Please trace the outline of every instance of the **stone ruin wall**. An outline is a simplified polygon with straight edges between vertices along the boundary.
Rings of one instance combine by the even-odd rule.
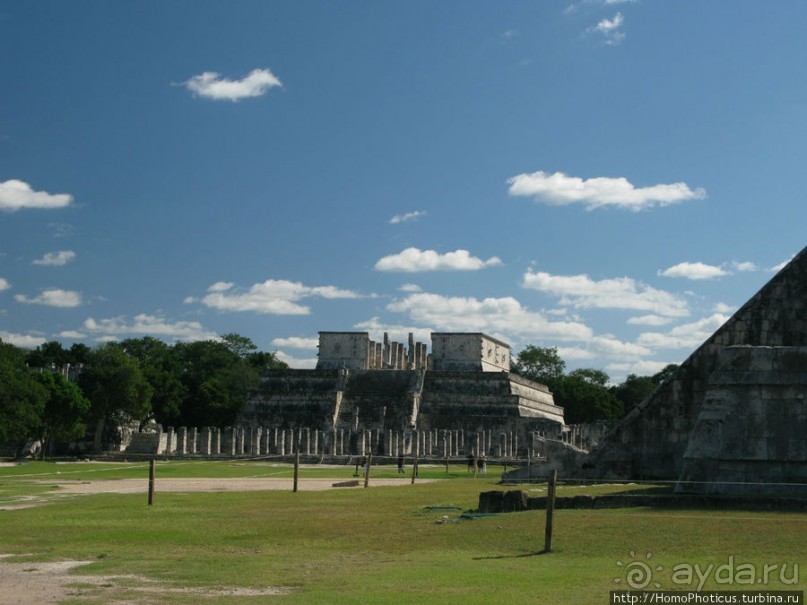
[[[653,394],[629,413],[591,455],[581,470],[595,478],[676,479],[682,471],[685,451],[699,415],[712,373],[717,369],[721,352],[725,347],[737,345],[766,346],[807,346],[807,248],[800,253],[684,362],[670,378],[659,386]]]
[[[201,429],[182,427],[176,430],[171,427],[151,433],[137,433],[125,451],[126,455],[158,456],[185,458],[288,458],[294,455],[298,445],[301,456],[316,457],[317,461],[329,460],[338,461],[359,456],[373,455],[393,459],[400,455],[425,460],[466,459],[470,456],[493,459],[540,458],[542,454],[542,441],[547,431],[522,432],[497,429],[471,432],[460,429],[439,429],[406,431],[360,430],[356,431],[341,429],[329,431],[312,430],[308,428],[287,429],[235,426],[222,429],[207,427]]]
[[[238,418],[238,425],[286,430],[304,427],[326,434],[332,431],[352,431],[354,435],[363,430],[404,432],[442,430],[460,430],[468,434],[518,434],[522,444],[527,442],[529,432],[563,434],[563,409],[554,405],[551,394],[546,387],[520,377],[498,372],[446,372],[413,370],[392,372],[369,370],[278,370],[266,376],[261,387]]]
[[[807,484],[807,347],[762,347],[737,346],[724,349],[720,357],[720,365],[710,378],[710,384],[684,456],[684,466],[676,488],[678,492],[747,496],[752,495],[787,496],[802,495]]]
[[[391,341],[385,332],[383,343],[372,341],[367,332],[320,332],[317,369],[349,369],[353,370],[380,369],[406,370],[411,369],[427,369],[429,365],[429,357],[426,344],[414,341],[413,334],[409,334],[408,346],[398,342]]]
[[[509,372],[511,355],[510,346],[489,336],[479,333],[432,333],[432,369],[440,371],[472,371],[495,372]]]

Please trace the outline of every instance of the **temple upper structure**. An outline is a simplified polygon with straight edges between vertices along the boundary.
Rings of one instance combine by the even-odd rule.
[[[386,332],[382,343],[371,340],[367,332],[319,332],[319,355],[317,369],[341,369],[358,370],[391,369],[402,370],[425,369],[443,371],[510,372],[511,346],[483,333],[431,333],[432,353],[428,354],[426,344],[414,340],[413,334],[409,333],[408,344],[391,341]]]

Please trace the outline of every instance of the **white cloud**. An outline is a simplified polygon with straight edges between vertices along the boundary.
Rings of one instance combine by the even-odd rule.
[[[655,349],[693,349],[699,346],[710,337],[730,318],[726,315],[719,312],[694,322],[677,326],[665,333],[650,332],[641,334],[637,340],[638,344]]]
[[[4,331],[0,331],[0,340],[4,343],[25,348],[34,348],[45,343],[46,339],[40,336],[17,334]]]
[[[312,358],[296,358],[281,351],[276,351],[275,355],[277,359],[287,364],[291,369],[314,369],[318,361],[316,357]]]
[[[427,214],[425,211],[421,211],[417,211],[411,212],[400,215],[396,215],[392,217],[389,221],[390,224],[395,224],[403,222],[414,221]]]
[[[358,293],[329,286],[308,287],[298,282],[282,280],[268,280],[253,285],[246,291],[233,291],[234,285],[229,282],[217,282],[208,288],[208,294],[200,300],[206,306],[226,311],[249,311],[257,313],[284,315],[310,315],[310,308],[297,302],[305,298],[318,297],[329,299],[353,299],[362,298]]]
[[[466,271],[479,270],[484,268],[501,264],[501,260],[497,257],[492,257],[488,260],[484,260],[471,256],[467,250],[460,249],[442,255],[432,250],[426,250],[422,251],[418,248],[410,247],[397,254],[384,257],[377,261],[375,269],[381,271],[417,272],[434,271]]]
[[[675,362],[665,362],[646,360],[639,360],[639,361],[623,363],[615,363],[606,365],[605,369],[609,374],[613,373],[612,378],[619,374],[626,377],[629,374],[634,374],[638,376],[652,376],[658,373],[668,365]]]
[[[523,287],[549,293],[561,298],[561,303],[580,308],[625,309],[644,311],[657,315],[671,317],[683,317],[689,314],[687,302],[683,299],[670,293],[641,284],[627,277],[594,281],[585,274],[579,275],[556,276],[548,273],[529,270],[523,277]]]
[[[582,0],[579,2],[568,5],[563,11],[563,14],[568,15],[576,13],[583,5],[614,6],[629,3],[635,3],[639,0]]]
[[[52,230],[52,237],[56,238],[60,238],[69,236],[73,234],[74,229],[72,225],[64,223],[53,222],[48,224],[48,228]]]
[[[70,205],[74,197],[67,194],[52,194],[42,191],[34,191],[30,185],[20,180],[12,179],[0,183],[0,210],[13,212],[23,208],[40,208],[44,209],[61,208]]]
[[[408,313],[411,319],[418,324],[433,326],[436,330],[453,331],[485,332],[493,336],[497,334],[517,334],[524,338],[537,339],[554,339],[562,341],[587,340],[593,336],[592,330],[587,326],[578,322],[552,322],[541,314],[527,310],[513,297],[477,299],[470,297],[450,297],[426,293],[418,293],[388,304],[387,309],[394,312]]]
[[[736,307],[731,306],[727,304],[721,302],[716,304],[713,309],[714,313],[725,314],[729,315],[732,314],[736,311]]]
[[[657,326],[668,325],[673,319],[652,314],[647,315],[629,318],[626,322],[630,325]]]
[[[235,284],[232,282],[224,282],[220,281],[215,283],[208,288],[208,292],[220,292],[228,290],[232,288]]]
[[[692,280],[706,280],[731,274],[721,267],[707,264],[700,262],[683,262],[662,270],[658,270],[658,275],[666,277],[680,277]]]
[[[80,306],[82,302],[81,294],[77,292],[59,289],[47,289],[37,296],[33,297],[29,297],[19,294],[15,296],[15,300],[20,303],[29,304],[37,304],[47,306],[63,308],[72,308]]]
[[[736,271],[743,272],[751,272],[758,271],[759,267],[755,263],[748,261],[744,262],[732,261],[732,265]]]
[[[98,339],[103,341],[114,340],[121,336],[126,337],[133,335],[149,335],[157,337],[165,337],[181,341],[218,340],[219,336],[215,333],[205,330],[199,322],[191,321],[168,322],[164,317],[158,315],[138,314],[130,321],[123,317],[116,317],[97,320],[91,317],[86,319],[83,326],[86,331],[99,335]]]
[[[192,77],[185,84],[187,89],[203,97],[215,100],[221,100],[238,101],[245,98],[263,96],[270,88],[283,86],[281,82],[269,69],[256,69],[240,80],[230,80],[222,77],[218,72],[206,72]]]
[[[558,354],[565,361],[581,361],[609,359],[639,359],[651,355],[652,351],[645,346],[621,341],[612,335],[594,336],[587,340],[585,346],[567,347],[558,347]]]
[[[310,350],[317,350],[319,342],[317,338],[287,337],[289,338],[276,338],[271,341],[271,345],[278,347],[286,347],[295,349]]]
[[[634,211],[638,211],[654,206],[664,206],[692,199],[704,199],[707,193],[701,188],[691,190],[685,183],[661,184],[638,189],[625,178],[598,177],[587,179],[568,176],[560,171],[552,174],[541,171],[532,173],[516,175],[506,181],[510,185],[508,193],[512,196],[534,197],[535,201],[558,206],[580,203],[585,205],[587,210],[611,206]]]
[[[11,284],[5,279],[4,278],[0,278],[0,291],[6,290],[11,288]]]
[[[33,260],[31,264],[45,266],[62,266],[74,260],[76,256],[76,252],[69,250],[53,252],[46,253],[41,259]]]
[[[416,284],[407,283],[402,285],[398,289],[403,292],[412,293],[421,292],[422,288]]]
[[[624,18],[622,14],[618,12],[613,19],[602,19],[598,24],[587,29],[587,33],[598,33],[602,34],[606,45],[618,45],[625,39],[625,33],[620,29],[624,23]]]
[[[795,257],[795,255],[792,255],[791,257],[777,265],[771,268],[770,271],[775,272],[777,272],[781,270],[791,262]]]
[[[387,333],[391,341],[396,342],[408,342],[408,336],[411,332],[416,342],[421,342],[430,345],[432,329],[419,327],[405,326],[398,324],[394,324],[382,323],[378,317],[374,317],[369,320],[357,323],[353,327],[363,331],[370,333],[370,338],[378,342],[382,342],[383,334]]]
[[[59,333],[59,336],[63,338],[76,339],[82,339],[86,337],[86,334],[78,331],[72,330],[67,330]]]

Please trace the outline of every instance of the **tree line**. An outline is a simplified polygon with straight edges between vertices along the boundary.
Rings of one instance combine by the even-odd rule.
[[[630,373],[622,384],[610,385],[610,376],[600,369],[580,368],[566,373],[566,363],[559,355],[556,347],[537,347],[529,344],[518,356],[511,369],[516,374],[546,385],[552,391],[555,403],[563,408],[566,424],[575,424],[617,420],[621,418],[653,392],[678,366],[671,363],[653,376],[639,376]]]
[[[168,344],[149,336],[104,344],[96,348],[77,343],[66,349],[57,341],[45,343],[33,350],[22,349],[0,341],[0,443],[18,453],[29,439],[40,439],[44,451],[51,444],[81,440],[89,431],[93,434],[95,450],[100,450],[103,443],[112,438],[117,425],[137,421],[141,426],[152,419],[164,426],[226,426],[232,424],[246,403],[248,394],[257,387],[262,373],[268,369],[280,369],[289,367],[272,353],[263,352],[247,337],[232,333],[215,340]],[[81,367],[74,383],[59,371],[68,364],[75,369]]]
[[[78,342],[67,349],[58,342],[48,342],[31,351],[0,341],[0,444],[19,452],[28,440],[39,439],[45,452],[49,444],[63,444],[82,439],[89,433],[93,435],[96,452],[115,437],[117,426],[135,421],[143,425],[151,419],[164,426],[229,426],[245,406],[250,392],[256,388],[264,371],[289,367],[272,353],[263,352],[247,337],[231,332],[216,340],[169,344],[149,336],[102,344],[94,349]],[[629,375],[623,383],[611,386],[608,374],[598,369],[576,369],[566,374],[566,365],[555,347],[546,348],[529,345],[517,357],[511,369],[514,373],[548,386],[557,405],[564,407],[566,423],[573,424],[619,419],[650,394],[677,366],[671,364],[653,376]],[[59,371],[68,364],[80,370],[74,383]]]

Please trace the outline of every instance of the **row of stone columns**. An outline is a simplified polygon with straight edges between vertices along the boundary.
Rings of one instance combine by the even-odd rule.
[[[189,455],[220,455],[231,456],[292,455],[298,450],[303,455],[334,456],[380,454],[392,457],[403,455],[425,458],[437,457],[492,456],[499,458],[515,458],[521,453],[518,433],[511,431],[474,431],[435,429],[423,431],[402,431],[361,429],[357,431],[342,429],[324,431],[306,428],[289,429],[239,426],[220,429],[215,427],[167,429],[164,454]],[[528,447],[530,456],[540,455],[540,433],[531,433]]]

